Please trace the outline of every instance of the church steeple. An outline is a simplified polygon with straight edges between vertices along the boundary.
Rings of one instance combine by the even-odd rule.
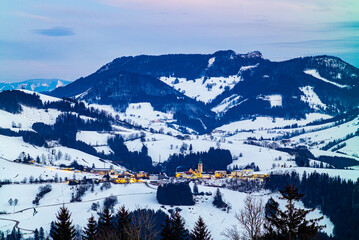
[[[198,169],[199,178],[200,177],[202,177],[203,169],[203,165],[201,159],[202,158],[199,158]]]

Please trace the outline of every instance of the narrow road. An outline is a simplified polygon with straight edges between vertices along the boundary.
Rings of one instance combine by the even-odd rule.
[[[34,230],[31,230],[18,227],[18,226],[20,222],[17,220],[12,219],[0,218],[0,220],[10,221],[15,222],[15,223],[14,227],[22,231],[26,231],[32,233],[34,233]]]
[[[152,189],[157,190],[157,188],[153,187],[148,184],[148,182],[145,182],[145,184],[148,188]]]

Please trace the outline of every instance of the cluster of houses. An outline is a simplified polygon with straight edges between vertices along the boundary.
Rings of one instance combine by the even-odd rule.
[[[146,172],[142,171],[136,172],[137,173],[126,171],[117,171],[113,169],[107,168],[94,168],[90,171],[93,173],[103,175],[102,181],[108,181],[114,183],[118,183],[122,184],[127,183],[132,183],[148,181],[148,180],[152,182],[160,181],[168,179],[167,175],[163,173],[157,174],[150,174]]]
[[[223,179],[230,178],[234,179],[251,180],[258,180],[262,181],[268,177],[268,174],[264,174],[256,172],[252,169],[234,170],[228,172],[225,170],[218,170],[210,172],[203,172],[203,164],[200,159],[196,170],[190,169],[187,171],[180,172],[176,172],[175,178],[180,179],[200,179],[204,180],[217,179]],[[113,169],[107,168],[94,168],[90,171],[93,173],[103,175],[102,181],[109,181],[109,182],[122,184],[129,183],[143,182],[147,181],[154,182],[162,181],[168,179],[167,174],[148,174],[147,172],[141,171],[136,173],[127,171],[117,171]]]
[[[111,168],[94,168],[90,171],[93,173],[103,175],[102,181],[109,181],[115,183],[133,183],[140,182],[144,179],[149,179],[149,174],[143,171],[137,172],[138,173],[134,173],[127,171],[118,171]]]
[[[180,172],[176,172],[176,178],[191,179],[214,179],[233,178],[245,180],[254,180],[256,179],[262,181],[269,176],[268,175],[268,174],[255,173],[253,169],[232,170],[231,172],[227,172],[226,170],[217,170],[210,172],[204,172],[203,169],[203,164],[200,159],[196,170],[190,169],[187,171]]]

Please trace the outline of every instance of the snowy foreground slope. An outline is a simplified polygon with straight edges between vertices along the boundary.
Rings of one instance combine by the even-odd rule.
[[[11,229],[14,223],[7,220],[1,220],[3,218],[16,220],[20,222],[19,227],[23,229],[33,230],[42,226],[48,232],[50,228],[50,222],[55,219],[55,214],[64,202],[71,212],[74,224],[83,227],[87,224],[87,219],[92,215],[98,217],[95,211],[90,210],[91,204],[98,202],[102,205],[104,199],[112,194],[118,198],[118,203],[115,207],[116,210],[122,205],[131,210],[138,208],[148,208],[156,210],[160,209],[166,212],[172,207],[168,206],[163,207],[156,201],[156,189],[150,188],[141,183],[127,185],[114,185],[108,190],[101,191],[97,185],[93,194],[89,190],[84,197],[82,202],[76,203],[69,203],[71,195],[71,187],[65,184],[52,184],[53,190],[44,197],[36,209],[39,212],[33,216],[33,208],[32,201],[36,194],[39,185],[8,185],[0,188],[0,194],[2,197],[0,201],[0,209],[10,212],[14,211],[13,207],[10,207],[6,201],[10,198],[17,198],[19,202],[15,209],[15,213],[0,215],[0,230],[4,230]],[[216,208],[212,205],[213,196],[197,197],[197,203],[193,206],[181,206],[181,216],[185,219],[187,228],[192,229],[199,216],[203,217],[211,232],[214,239],[223,239],[220,232],[236,223],[234,217],[235,213],[239,211],[243,208],[243,202],[247,194],[226,189],[221,189],[224,199],[231,204],[232,208],[229,213]],[[269,194],[265,192],[255,193],[255,198],[261,199],[264,203],[272,196],[283,206],[284,202],[278,199],[278,194]],[[325,217],[320,223],[326,225],[324,231],[330,235],[333,230],[333,226],[329,219]],[[215,193],[216,187],[199,186],[199,191],[211,192]],[[312,218],[321,216],[320,212],[316,210],[308,217]],[[300,203],[298,203],[299,208],[304,206]],[[18,212],[24,209],[22,212]]]

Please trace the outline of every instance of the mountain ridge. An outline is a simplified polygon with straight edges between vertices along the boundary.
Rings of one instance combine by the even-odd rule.
[[[46,92],[51,91],[57,88],[68,84],[72,82],[60,79],[29,79],[24,81],[18,82],[8,83],[4,82],[0,82],[0,91],[9,90],[22,89],[29,90],[37,92]]]
[[[296,58],[279,62],[273,62],[267,59],[258,51],[242,54],[236,53],[232,50],[224,50],[209,54],[173,54],[153,56],[145,55],[116,58],[88,76],[81,78],[66,86],[54,90],[49,94],[56,97],[74,97],[94,103],[108,104],[123,110],[131,103],[142,102],[150,102],[156,110],[177,113],[176,120],[183,121],[177,117],[185,115],[185,125],[195,120],[205,124],[196,124],[195,130],[200,132],[209,131],[215,127],[245,118],[256,116],[266,116],[290,118],[304,118],[306,113],[317,112],[332,115],[343,113],[359,105],[359,99],[357,95],[359,88],[359,69],[345,62],[339,58],[326,55]],[[195,111],[184,111],[188,97],[194,100],[190,103],[195,106]],[[151,92],[158,92],[157,97],[161,98],[161,104],[156,103],[155,97],[145,98],[139,96],[151,95]],[[125,101],[122,105],[107,96],[115,96]],[[108,83],[113,86],[120,84],[121,88],[107,88]],[[119,74],[126,75],[125,85]],[[170,100],[179,97],[186,101],[174,101]],[[175,91],[171,91],[159,82],[164,83]],[[156,90],[157,86],[163,90],[162,94]],[[136,89],[142,89],[141,95]],[[166,100],[170,101],[164,108]]]

